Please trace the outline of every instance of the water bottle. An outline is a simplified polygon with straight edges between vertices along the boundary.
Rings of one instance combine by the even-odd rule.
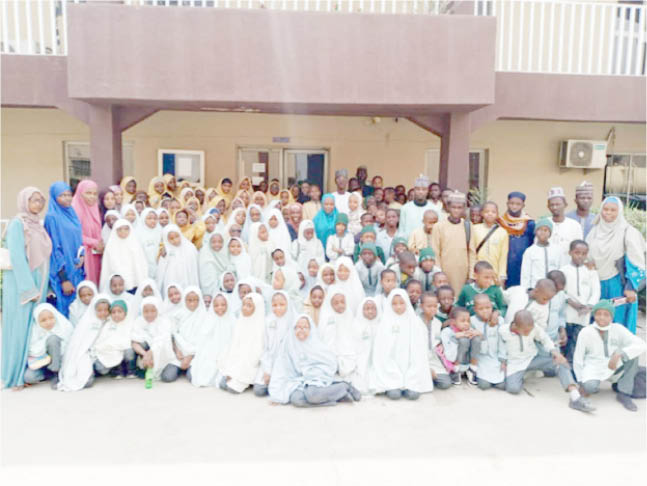
[[[151,389],[153,385],[153,377],[154,373],[152,368],[147,368],[145,374],[145,388],[147,389]]]

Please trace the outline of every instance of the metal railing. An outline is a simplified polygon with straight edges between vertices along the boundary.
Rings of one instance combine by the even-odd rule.
[[[114,0],[115,2],[137,7],[169,7],[278,10],[348,13],[436,15],[464,13],[480,16],[495,16],[497,21],[496,57],[495,70],[500,71],[569,74],[645,76],[646,8],[645,3],[635,4],[562,0],[477,0],[470,2],[430,0]],[[83,3],[92,4],[92,0],[0,0],[1,29],[0,50],[3,54],[44,55],[67,55],[67,8],[70,3]]]

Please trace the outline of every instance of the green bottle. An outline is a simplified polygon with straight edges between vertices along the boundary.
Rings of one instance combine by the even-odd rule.
[[[147,368],[145,374],[145,388],[147,389],[151,389],[153,385],[153,369],[151,368]]]

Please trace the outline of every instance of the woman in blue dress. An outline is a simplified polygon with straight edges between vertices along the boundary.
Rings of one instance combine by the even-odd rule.
[[[69,307],[75,298],[76,287],[85,277],[82,254],[83,250],[82,230],[81,223],[72,205],[72,192],[70,186],[64,182],[60,181],[52,184],[49,191],[50,198],[47,212],[45,218],[45,228],[52,241],[52,252],[50,260],[50,269],[49,280],[51,289],[56,295],[56,309],[67,318],[69,314]]]
[[[622,324],[635,334],[637,318],[637,294],[645,280],[645,241],[639,231],[629,224],[624,217],[622,202],[616,197],[607,197],[602,203],[599,214],[592,229],[587,236],[586,240],[589,245],[589,257],[594,263],[600,279],[602,299],[609,299],[617,301],[614,318],[614,322]],[[626,303],[620,304],[625,301],[616,299],[626,299]]]
[[[18,194],[18,213],[9,224],[6,237],[6,246],[10,254],[11,270],[4,271],[2,305],[3,318],[2,329],[2,380],[4,387],[23,388],[33,310],[36,305],[45,301],[47,293],[49,263],[52,247],[50,238],[38,218],[45,205],[45,197],[36,187],[27,187]]]
[[[335,222],[337,214],[337,210],[334,204],[334,196],[331,194],[325,194],[322,199],[322,206],[318,213],[315,216],[313,220],[316,235],[322,243],[324,250],[326,247],[326,243],[329,236],[335,233]]]

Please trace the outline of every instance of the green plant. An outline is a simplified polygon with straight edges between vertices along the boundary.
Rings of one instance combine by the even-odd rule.
[[[487,201],[488,201],[488,188],[486,187],[482,189],[477,187],[472,187],[468,192],[468,201],[471,206],[476,205],[481,205]]]

